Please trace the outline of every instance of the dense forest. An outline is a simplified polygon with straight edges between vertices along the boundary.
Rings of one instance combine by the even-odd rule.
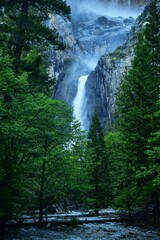
[[[50,64],[48,54],[49,48],[52,47],[56,50],[65,48],[64,44],[60,42],[57,31],[48,27],[49,15],[57,13],[69,17],[71,8],[63,0],[14,0],[0,0],[0,7],[0,147],[0,226],[1,236],[4,235],[7,221],[15,215],[19,216],[30,211],[39,210],[39,227],[43,226],[43,213],[45,208],[52,204],[65,208],[72,207],[84,209],[91,208],[96,212],[101,208],[111,206],[117,209],[123,209],[131,213],[137,210],[141,221],[150,221],[156,225],[160,222],[160,84],[160,14],[156,0],[151,1],[145,26],[138,33],[134,53],[134,57],[131,68],[124,73],[124,78],[120,85],[116,99],[116,120],[110,130],[104,132],[95,109],[91,125],[88,133],[81,130],[79,122],[74,119],[73,110],[65,102],[51,98],[55,80],[49,73]]]

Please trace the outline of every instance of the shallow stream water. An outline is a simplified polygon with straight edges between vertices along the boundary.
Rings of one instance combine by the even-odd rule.
[[[158,232],[158,230],[132,226],[122,223],[106,223],[104,224],[83,224],[78,226],[74,228],[73,227],[57,226],[51,227],[48,229],[43,229],[41,230],[34,227],[20,229],[13,233],[8,234],[6,240],[46,240],[44,239],[53,240],[117,240],[121,239],[134,240],[160,240],[160,232]]]

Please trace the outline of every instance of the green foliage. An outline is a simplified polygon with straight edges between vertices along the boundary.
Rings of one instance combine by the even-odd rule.
[[[58,40],[58,36],[54,29],[50,29],[44,22],[49,19],[49,14],[56,13],[61,13],[68,16],[70,12],[70,8],[66,5],[66,1],[58,0],[54,1],[48,0],[50,1],[42,1],[44,0],[36,1],[21,0],[13,2],[14,1],[8,1],[6,4],[6,1],[1,1],[0,6],[3,10],[1,26],[1,34],[6,37],[6,41],[8,39],[8,45],[12,44],[15,48],[17,44],[23,44],[23,46],[19,46],[26,50],[35,44],[37,48],[38,44],[45,44],[50,43],[48,44],[60,46]]]
[[[44,60],[46,57],[41,54],[39,54],[37,50],[33,49],[29,51],[27,55],[21,57],[21,61],[19,70],[20,72],[24,72],[24,71],[28,73],[28,81],[31,93],[32,92],[39,92],[44,93],[50,96],[53,90],[54,80],[55,79],[51,77],[49,73],[49,69],[47,68],[46,67],[46,63],[45,65]]]
[[[27,73],[16,77],[12,68],[12,60],[7,56],[0,58],[0,69],[1,73],[0,78],[0,122],[1,126],[0,133],[0,151],[1,155],[0,164],[1,168],[0,183],[0,215],[3,217],[9,217],[14,213],[20,213],[29,209],[39,209],[43,214],[43,208],[52,203],[57,203],[67,197],[77,204],[83,201],[83,197],[87,187],[86,181],[87,177],[87,173],[85,159],[86,154],[85,147],[85,137],[80,128],[78,123],[73,121],[72,116],[72,110],[64,102],[50,99],[48,96],[42,93],[30,93],[29,89],[29,85],[27,81]]]
[[[65,1],[61,0],[51,1],[46,1],[42,0],[38,1],[21,0],[19,1],[1,1],[0,6],[3,10],[0,16],[0,44],[5,54],[9,54],[13,58],[14,62],[14,69],[16,74],[24,71],[29,73],[29,81],[32,91],[45,92],[45,93],[53,87],[53,83],[54,79],[51,78],[48,70],[50,65],[48,56],[46,57],[49,47],[57,49],[64,49],[65,47],[63,43],[59,41],[59,37],[57,31],[54,29],[49,27],[49,19],[51,14],[60,13],[66,16],[69,16],[70,10]]]
[[[110,53],[110,55],[113,59],[113,61],[117,61],[123,59],[126,55],[127,54],[123,52],[123,47],[121,46],[119,46],[114,52]]]
[[[63,44],[59,43],[57,34],[54,29],[49,29],[46,21],[49,19],[49,14],[54,12],[68,15],[70,10],[66,5],[66,1],[30,1],[26,0],[10,1],[0,1],[0,8],[4,10],[0,12],[0,42],[2,49],[0,53],[0,156],[0,231],[4,230],[6,220],[13,214],[32,209],[39,209],[39,226],[42,226],[42,216],[44,207],[50,204],[57,203],[65,198],[73,199],[77,204],[80,203],[88,186],[87,180],[87,170],[85,161],[86,153],[86,143],[84,134],[80,129],[79,124],[73,120],[72,111],[64,102],[48,98],[54,80],[50,77],[46,53],[48,46],[54,45],[56,49],[60,47],[63,48]]]
[[[150,164],[149,165],[149,170],[146,172],[150,173],[150,176],[152,176],[152,188],[157,190],[158,192],[160,188],[160,169],[159,165],[160,159],[160,128],[158,127],[156,132],[152,133],[151,136],[148,141],[148,148],[147,152],[149,159]],[[155,114],[155,116],[158,121],[160,127],[160,101],[158,101],[157,106],[158,106],[158,110]]]
[[[116,202],[118,206],[129,208],[131,209],[137,206],[141,207],[148,208],[149,204],[152,204],[154,214],[157,215],[155,210],[160,203],[160,199],[158,195],[158,182],[159,171],[157,167],[159,162],[159,146],[158,142],[159,130],[159,117],[155,117],[159,111],[157,103],[159,96],[159,92],[160,80],[159,76],[160,72],[159,63],[160,51],[160,35],[159,31],[160,25],[160,14],[156,6],[157,1],[153,0],[150,5],[149,15],[147,19],[147,23],[146,28],[139,33],[137,38],[137,42],[135,50],[135,56],[133,60],[131,69],[126,74],[121,84],[117,97],[117,114],[118,118],[116,124],[117,131],[121,134],[122,138],[121,140],[124,147],[120,151],[120,165],[124,166],[124,172],[120,174],[121,182],[121,191],[118,193]],[[157,189],[155,189],[155,180],[157,184]]]
[[[109,204],[110,195],[109,186],[109,180],[108,163],[108,159],[106,153],[106,147],[103,132],[97,115],[96,112],[93,116],[92,122],[89,130],[88,137],[88,147],[90,156],[89,159],[89,179],[91,186],[90,194],[90,198],[94,208],[98,209],[103,206],[108,206]]]
[[[126,171],[125,165],[126,155],[125,157],[126,151],[125,146],[125,142],[123,142],[123,138],[120,132],[110,132],[105,136],[106,148],[106,153],[108,157],[108,161],[110,180],[110,187],[112,195],[112,201],[116,198],[117,194],[123,186],[124,180],[126,178],[126,174],[125,169]]]
[[[0,133],[0,151],[1,157],[0,161],[1,171],[0,192],[0,203],[1,201],[0,210],[1,217],[2,215],[10,216],[16,205],[15,202],[16,195],[18,195],[19,183],[18,185],[17,177],[14,173],[15,171],[15,167],[17,163],[17,155],[15,150],[14,139],[16,139],[18,127],[18,123],[14,125],[15,122],[18,116],[17,112],[17,108],[20,101],[24,94],[27,87],[27,81],[26,74],[22,74],[21,76],[16,77],[12,69],[12,62],[9,56],[0,56],[0,73],[1,71],[0,78],[0,126],[1,124]]]

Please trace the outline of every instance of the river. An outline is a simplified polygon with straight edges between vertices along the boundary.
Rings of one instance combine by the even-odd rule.
[[[94,224],[88,223],[90,224],[83,224],[76,227],[56,226],[46,228],[41,230],[34,227],[20,229],[13,233],[8,234],[6,240],[46,240],[44,239],[53,240],[118,240],[122,239],[131,240],[160,240],[160,232],[154,229],[143,228],[141,227],[132,226],[126,223],[112,223],[98,224]]]

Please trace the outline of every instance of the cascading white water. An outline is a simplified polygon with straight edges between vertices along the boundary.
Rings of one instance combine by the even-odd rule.
[[[75,98],[73,102],[73,106],[75,118],[80,121],[81,125],[81,127],[84,131],[85,129],[85,125],[83,119],[84,121],[83,115],[82,117],[83,113],[83,108],[85,97],[85,84],[87,80],[88,75],[84,75],[79,78],[78,85],[77,93]]]

